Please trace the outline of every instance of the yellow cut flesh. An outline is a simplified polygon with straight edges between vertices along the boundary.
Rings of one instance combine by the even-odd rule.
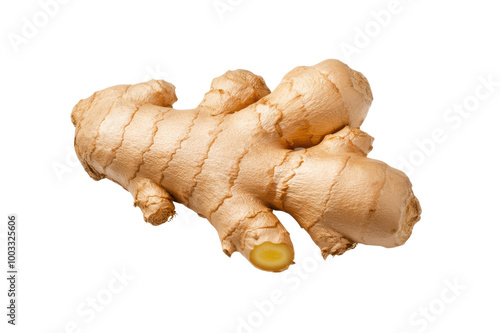
[[[257,267],[263,270],[276,272],[281,271],[287,268],[293,261],[293,252],[288,245],[284,244],[277,244],[270,242],[265,242],[261,244],[254,247],[250,254],[250,261]]]

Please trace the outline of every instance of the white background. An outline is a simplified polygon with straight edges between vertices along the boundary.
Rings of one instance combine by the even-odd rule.
[[[17,213],[20,220],[18,326],[6,325],[7,280],[0,279],[1,332],[294,332],[500,332],[498,255],[500,248],[498,135],[500,98],[499,7],[491,0],[459,1],[401,0],[395,7],[390,0],[330,1],[199,0],[195,1],[71,1],[44,9],[52,14],[46,21],[42,1],[3,1],[0,8],[2,58],[0,64],[2,101],[0,126],[1,158],[1,267],[5,267],[5,227],[8,214]],[[376,138],[371,156],[408,171],[424,212],[407,244],[394,250],[362,245],[340,257],[319,260],[319,250],[289,215],[277,214],[293,237],[297,264],[281,275],[258,271],[237,253],[230,260],[222,252],[216,232],[209,223],[183,207],[177,206],[178,216],[173,222],[156,227],[144,223],[139,209],[133,207],[131,195],[110,181],[93,182],[74,159],[71,108],[82,98],[109,86],[158,78],[177,85],[178,108],[196,107],[214,78],[231,69],[244,68],[263,76],[272,90],[287,72],[298,65],[311,65],[328,58],[338,58],[363,73],[370,80],[375,100],[362,129]],[[115,274],[127,274],[127,282],[115,281]],[[87,303],[97,296],[97,312]],[[391,12],[377,21],[373,13],[386,13]],[[480,80],[498,82],[489,88]],[[40,26],[29,32],[29,22]],[[404,159],[413,166],[401,166]]]

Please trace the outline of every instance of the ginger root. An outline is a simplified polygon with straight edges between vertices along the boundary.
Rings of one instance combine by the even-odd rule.
[[[107,178],[119,184],[133,195],[135,205],[140,207],[147,222],[158,226],[174,216],[174,201],[185,205],[210,221],[217,231],[224,251],[229,256],[237,250],[258,268],[269,271],[284,271],[293,261],[294,253],[289,234],[272,212],[280,209],[294,217],[321,249],[323,256],[342,254],[359,243],[389,247],[401,246],[410,236],[413,226],[420,218],[421,209],[406,175],[382,162],[367,158],[374,139],[359,129],[372,102],[371,90],[365,77],[338,60],[326,60],[314,66],[296,68],[287,74],[272,94],[261,77],[244,70],[229,71],[213,81],[210,89],[199,106],[190,110],[176,110],[171,107],[177,99],[172,84],[158,79],[134,85],[122,85],[104,89],[79,102],[74,108],[71,116],[75,128],[75,150],[87,173],[95,180]]]

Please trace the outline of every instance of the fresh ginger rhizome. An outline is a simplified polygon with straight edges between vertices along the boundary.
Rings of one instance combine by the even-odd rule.
[[[366,157],[372,147],[373,138],[359,129],[372,102],[371,90],[365,77],[338,60],[327,60],[310,67],[298,67],[288,73],[274,91],[270,92],[262,78],[246,70],[231,71],[213,80],[211,87],[198,107],[190,110],[176,110],[172,106],[177,99],[172,84],[158,80],[133,85],[122,85],[104,89],[81,101],[73,108],[72,119],[75,128],[75,150],[87,173],[95,180],[107,178],[119,184],[132,194],[135,205],[140,207],[146,221],[154,225],[162,224],[174,215],[174,201],[185,205],[207,219],[217,229],[224,251],[228,256],[237,250],[258,268],[270,271],[283,271],[293,262],[294,253],[289,234],[276,217],[272,210],[282,210],[293,216],[321,249],[323,256],[342,254],[359,243],[392,247],[403,244],[409,237],[414,224],[419,220],[421,210],[407,175],[382,162]]]

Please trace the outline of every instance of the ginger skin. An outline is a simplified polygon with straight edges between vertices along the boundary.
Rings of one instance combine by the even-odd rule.
[[[372,102],[371,90],[365,77],[338,60],[326,60],[314,66],[296,68],[287,74],[272,94],[261,77],[244,70],[231,71],[213,80],[211,88],[197,108],[189,110],[176,110],[172,108],[176,98],[173,85],[161,80],[107,88],[78,103],[72,111],[72,121],[75,126],[75,149],[84,168],[94,180],[107,178],[119,184],[133,195],[135,205],[140,207],[147,222],[157,226],[174,216],[174,201],[185,205],[210,221],[217,231],[224,251],[229,256],[237,250],[258,268],[269,271],[284,271],[293,261],[294,253],[289,234],[272,212],[280,209],[293,216],[321,249],[323,256],[342,254],[359,243],[392,247],[404,244],[420,217],[421,209],[406,175],[382,162],[367,158],[374,139],[359,129]]]

